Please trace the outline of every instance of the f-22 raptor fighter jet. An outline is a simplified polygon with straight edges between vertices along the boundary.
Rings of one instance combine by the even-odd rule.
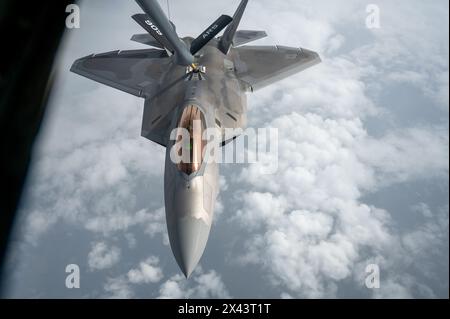
[[[268,36],[264,31],[238,31],[238,27],[249,0],[242,0],[233,17],[222,15],[197,38],[188,37],[180,38],[177,34],[175,26],[167,17],[156,0],[135,0],[144,12],[133,16],[137,23],[145,29],[147,33],[132,36],[132,40],[153,47],[149,49],[109,52],[87,56],[74,62],[71,71],[101,83],[141,98],[145,99],[142,129],[142,136],[167,148],[164,183],[166,219],[171,248],[179,267],[188,279],[202,257],[210,232],[218,190],[219,171],[218,164],[204,161],[205,144],[201,134],[193,132],[194,122],[200,122],[200,133],[213,127],[221,132],[223,146],[237,137],[225,135],[225,128],[246,128],[246,93],[255,91],[310,67],[320,62],[319,54],[305,49],[276,46],[243,46],[248,43]],[[190,133],[190,161],[175,163],[171,160],[170,153],[176,142],[170,138],[172,130],[185,129]],[[225,30],[222,36],[218,37],[221,30]]]

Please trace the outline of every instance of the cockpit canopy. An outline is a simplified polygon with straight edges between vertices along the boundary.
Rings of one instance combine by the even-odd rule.
[[[177,142],[178,144],[183,138],[184,134],[189,133],[189,141],[185,141],[183,147],[179,150],[178,155],[182,158],[181,162],[176,165],[178,169],[188,175],[193,174],[200,170],[202,164],[204,159],[204,150],[207,143],[203,139],[203,135],[206,129],[206,123],[204,115],[198,107],[194,105],[189,105],[184,110],[178,123]]]

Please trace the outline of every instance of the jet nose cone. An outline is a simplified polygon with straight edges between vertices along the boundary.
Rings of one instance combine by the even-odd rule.
[[[203,220],[190,217],[179,219],[176,225],[176,232],[170,236],[171,246],[178,264],[185,276],[189,278],[202,257],[209,236],[210,228]]]

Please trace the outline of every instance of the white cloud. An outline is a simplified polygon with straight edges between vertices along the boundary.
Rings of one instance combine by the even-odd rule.
[[[134,284],[155,283],[159,282],[163,278],[163,274],[162,269],[158,268],[159,260],[157,257],[152,257],[140,263],[138,269],[132,269],[128,272],[127,276],[129,281]]]
[[[375,298],[382,299],[410,299],[414,298],[410,291],[404,284],[396,282],[396,281],[389,280],[384,282],[383,283],[383,289],[375,290],[374,294]]]
[[[121,253],[121,251],[118,247],[112,246],[108,246],[105,242],[100,242],[93,245],[91,250],[88,255],[88,264],[91,271],[96,270],[102,270],[110,268],[119,262]]]
[[[130,299],[134,297],[134,293],[132,289],[127,281],[124,277],[119,277],[117,278],[109,278],[106,280],[106,284],[104,285],[104,289],[107,294],[106,298],[115,299]]]
[[[104,290],[107,298],[128,299],[138,297],[135,289],[136,285],[146,285],[148,291],[157,291],[159,296],[154,293],[147,294],[145,298],[154,297],[161,299],[185,299],[230,298],[230,294],[224,284],[220,275],[216,271],[212,270],[206,272],[199,266],[194,273],[192,277],[188,280],[183,276],[179,274],[174,275],[165,281],[162,281],[164,277],[159,260],[156,256],[152,256],[139,263],[137,267],[129,270],[126,274],[113,278],[108,278],[104,286]]]
[[[401,239],[404,246],[408,251],[410,255],[409,257],[417,261],[423,258],[423,252],[425,251],[429,254],[433,254],[438,256],[442,245],[446,243],[448,244],[449,224],[448,206],[442,208],[436,212],[432,211],[429,206],[423,203],[420,203],[412,208],[412,211],[418,211],[423,217],[423,222],[409,232],[403,235]]]
[[[156,256],[150,256],[149,258],[139,263],[137,268],[130,269],[125,275],[121,275],[113,278],[107,278],[104,288],[106,298],[119,299],[129,299],[134,298],[136,294],[134,288],[135,285],[145,285],[149,286],[157,283],[163,279],[163,271],[160,267],[159,260]],[[146,296],[147,299],[150,296]]]
[[[368,137],[358,146],[356,151],[362,161],[366,162],[369,166],[375,169],[378,174],[379,184],[388,184],[394,182],[402,182],[413,179],[422,178],[443,177],[448,176],[449,170],[448,153],[449,155],[449,144],[448,129],[436,127],[430,128],[414,128],[396,131],[392,131],[387,135],[379,139]]]
[[[412,211],[420,213],[423,217],[427,218],[431,218],[433,217],[433,213],[430,208],[426,203],[421,202],[411,207]]]
[[[172,277],[160,286],[160,296],[157,298],[164,299],[216,299],[231,298],[219,274],[213,270],[204,273],[202,269],[197,269],[190,281],[187,281],[183,276],[178,274]]]
[[[107,234],[119,231],[125,231],[134,226],[139,226],[143,228],[145,233],[153,237],[157,234],[165,234],[165,220],[164,209],[162,208],[154,211],[142,210],[135,213],[120,213],[120,212],[109,214],[105,211],[105,215],[96,216],[89,219],[85,222],[85,228],[93,232]]]
[[[326,59],[318,66],[255,93],[249,99],[249,107],[251,111],[250,123],[254,125],[262,125],[277,117],[295,112],[300,113],[311,113],[320,114],[327,118],[343,118],[352,120],[358,117],[364,118],[368,116],[377,114],[377,110],[372,100],[367,97],[367,84],[363,81],[364,70],[352,61],[344,58],[336,58],[332,59]]]
[[[263,229],[262,233],[249,238],[240,260],[247,264],[257,264],[267,271],[274,284],[289,288],[287,293],[302,297],[336,297],[338,281],[354,276],[354,265],[361,261],[364,255],[371,254],[376,257],[385,254],[390,256],[394,250],[403,256],[411,251],[412,245],[400,247],[397,243],[399,237],[392,232],[392,223],[388,212],[361,203],[360,199],[363,194],[391,184],[433,176],[444,177],[448,172],[448,138],[443,130],[411,129],[404,132],[394,132],[387,136],[376,139],[367,134],[360,119],[326,119],[316,114],[302,115],[293,113],[288,116],[280,116],[272,121],[269,126],[278,128],[280,137],[279,170],[275,176],[260,175],[257,167],[251,166],[242,170],[238,183],[246,182],[254,191],[247,191],[240,195],[242,208],[234,216],[245,229]],[[401,298],[409,296],[412,285],[405,286],[390,279],[383,288],[389,291],[386,296],[397,292]],[[434,241],[425,239],[433,233],[419,231],[406,236],[414,243],[421,238],[427,242]],[[397,259],[397,266],[403,263]]]
[[[448,59],[449,52],[448,43],[448,28],[441,27],[448,24],[448,15],[442,14],[449,9],[446,1],[437,1],[426,3],[399,1],[380,1],[376,4],[381,8],[382,27],[370,33],[375,39],[369,43],[354,50],[350,54],[351,58],[357,60],[359,67],[367,72],[365,80],[374,85],[377,79],[388,82],[384,85],[389,86],[392,82],[412,84],[419,91],[436,102],[439,108],[448,112],[449,105],[448,98],[448,70],[449,66]]]
[[[364,126],[365,117],[375,115],[382,120],[383,112],[372,99],[393,82],[410,84],[448,110],[448,37],[440,34],[440,23],[416,23],[436,16],[448,25],[448,17],[439,13],[444,2],[437,2],[418,8],[418,4],[382,1],[378,4],[382,11],[382,29],[371,32],[355,29],[359,36],[366,34],[367,44],[351,50],[343,57],[324,56],[324,64],[258,93],[250,103],[256,117],[250,119],[253,124],[280,128],[280,142],[279,172],[274,176],[260,175],[257,165],[242,170],[237,181],[229,181],[229,185],[246,182],[253,191],[245,191],[239,196],[242,207],[234,216],[245,229],[259,227],[246,244],[241,259],[244,263],[255,263],[264,269],[275,285],[289,289],[282,296],[313,297],[335,297],[339,281],[357,276],[355,266],[367,262],[367,255],[382,263],[388,273],[387,278],[375,296],[408,298],[415,295],[430,296],[430,289],[408,274],[396,274],[412,253],[416,261],[430,255],[432,244],[440,246],[432,257],[439,258],[446,234],[433,223],[399,234],[388,212],[365,204],[361,200],[362,196],[392,184],[436,178],[446,179],[448,175],[448,126],[412,127],[389,131],[379,138],[369,136]],[[328,21],[344,20],[349,22],[350,9],[357,13],[362,2],[353,2],[335,11],[330,9],[320,13],[321,1],[313,10],[300,2],[292,5],[302,6],[304,18],[316,20],[336,12]],[[342,39],[336,43],[330,41],[336,32],[335,26],[325,25],[315,45],[329,55],[348,43]],[[305,34],[301,34],[306,43],[315,43]],[[354,19],[366,20],[364,14],[355,14]],[[284,18],[285,24],[293,24],[292,19]]]
[[[167,281],[161,286],[160,291],[160,295],[159,299],[180,299],[185,298],[186,294],[183,290],[180,284],[184,279],[181,275],[176,275],[171,278],[171,279]]]
[[[46,232],[56,221],[58,217],[54,215],[50,216],[47,214],[40,211],[31,211],[28,217],[26,226],[27,230],[27,235],[25,236],[29,239],[28,241],[33,244],[35,241],[29,238],[33,239],[40,236]]]
[[[245,194],[244,200],[246,207],[254,207],[246,211],[238,210],[236,213],[236,218],[242,220],[252,229],[258,229],[258,226],[263,223],[270,218],[271,219],[275,220],[280,217],[282,217],[287,207],[286,200],[282,197],[276,198],[270,193],[263,193],[251,192]]]
[[[249,182],[256,190],[274,192],[281,194],[297,205],[297,207],[316,209],[327,207],[329,196],[340,199],[354,199],[360,196],[360,189],[372,186],[374,182],[374,176],[358,158],[354,151],[355,147],[366,135],[360,120],[350,120],[340,119],[336,120],[326,119],[314,114],[301,115],[296,113],[277,118],[267,125],[279,128],[279,157],[271,160],[279,162],[279,169],[276,175],[260,176],[257,166],[250,166],[242,170],[239,181]]]

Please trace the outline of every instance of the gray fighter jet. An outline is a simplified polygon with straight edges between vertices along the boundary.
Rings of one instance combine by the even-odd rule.
[[[107,52],[88,56],[74,62],[71,71],[93,80],[136,96],[145,99],[142,129],[142,136],[167,148],[164,183],[166,219],[171,248],[179,266],[188,279],[203,254],[210,232],[218,190],[219,169],[217,164],[204,161],[204,142],[201,135],[193,131],[193,122],[200,122],[200,132],[210,128],[218,129],[222,135],[222,146],[237,138],[225,135],[225,128],[246,128],[246,93],[255,91],[319,63],[320,59],[317,53],[305,49],[279,46],[242,46],[267,36],[264,31],[237,31],[248,1],[242,0],[233,17],[223,15],[195,39],[191,37],[179,38],[175,26],[166,16],[156,0],[135,0],[145,12],[132,16],[148,33],[133,35],[132,40],[153,47],[149,49]],[[176,142],[170,138],[172,130],[185,128],[190,134],[190,161],[175,163],[171,160],[170,152]],[[222,37],[217,35],[225,29]]]

